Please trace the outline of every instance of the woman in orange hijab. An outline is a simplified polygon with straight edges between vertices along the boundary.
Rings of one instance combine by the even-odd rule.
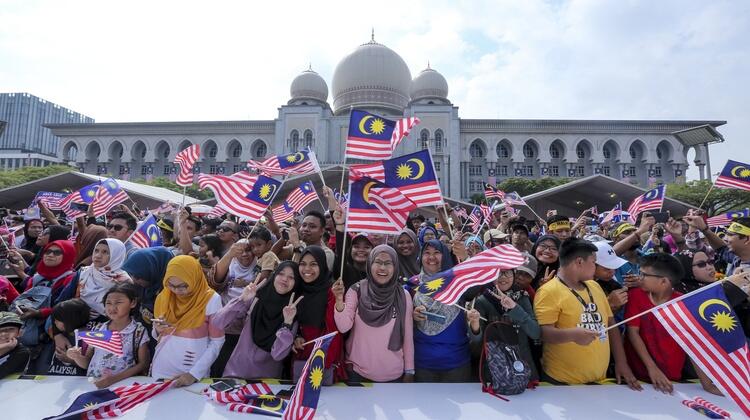
[[[169,262],[163,281],[164,288],[157,296],[154,309],[154,331],[158,342],[153,360],[151,376],[156,378],[175,379],[175,386],[187,386],[208,375],[211,366],[218,355],[224,341],[224,331],[211,326],[209,321],[221,307],[221,297],[209,286],[197,259],[190,256],[177,256]]]

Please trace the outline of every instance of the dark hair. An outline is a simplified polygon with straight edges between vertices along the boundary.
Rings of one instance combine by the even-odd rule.
[[[647,267],[653,269],[656,275],[667,277],[673,287],[678,286],[685,275],[681,262],[675,257],[666,253],[652,253],[641,257],[640,262],[640,267],[642,268]]]
[[[210,226],[214,229],[217,229],[220,224],[224,221],[220,218],[216,218],[204,217],[202,219],[203,224]]]
[[[561,245],[559,249],[559,258],[560,266],[565,266],[573,262],[578,257],[586,258],[596,253],[598,249],[595,245],[588,241],[576,238],[567,238]]]
[[[125,212],[118,212],[113,214],[110,220],[115,219],[121,219],[125,220],[129,230],[135,230],[137,227],[137,221],[135,217],[129,213]]]
[[[310,210],[312,211],[308,211],[305,215],[305,219],[307,217],[314,217],[318,219],[321,223],[321,227],[324,228],[327,224],[327,222],[324,215],[319,211],[315,210]]]
[[[57,303],[52,309],[51,314],[52,319],[63,323],[65,329],[64,333],[71,333],[76,329],[84,327],[89,322],[90,316],[90,308],[81,298],[74,298]]]
[[[196,231],[201,229],[201,221],[197,216],[191,215],[187,218],[187,221],[193,222],[196,228]]]
[[[268,242],[273,240],[270,230],[263,226],[256,226],[248,238],[250,240],[256,239],[261,241]]]
[[[569,217],[562,215],[558,214],[550,217],[546,220],[547,225],[558,222],[563,221],[569,221]]]
[[[137,311],[140,293],[138,287],[131,283],[127,282],[122,282],[117,284],[108,290],[105,294],[102,300],[102,304],[106,306],[106,301],[108,296],[113,293],[119,293],[123,294],[132,302],[136,302],[135,307],[131,309],[130,314],[132,317]]]
[[[213,252],[214,256],[218,257],[221,255],[222,247],[222,242],[216,234],[208,234],[200,237],[200,238],[206,245],[208,249]]]

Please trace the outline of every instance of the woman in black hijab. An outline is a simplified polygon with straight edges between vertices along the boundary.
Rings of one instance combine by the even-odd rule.
[[[312,346],[301,346],[304,343],[337,330],[333,315],[335,303],[335,298],[331,290],[332,280],[332,274],[328,269],[326,262],[326,254],[321,246],[313,245],[306,247],[301,256],[299,264],[300,277],[302,281],[298,283],[297,290],[300,296],[305,297],[298,306],[297,318],[298,324],[298,332],[294,342],[292,365],[293,380],[297,380],[310,354]],[[323,385],[330,385],[334,382],[346,378],[343,362],[343,338],[336,334],[329,346],[326,358]]]
[[[556,236],[547,234],[539,237],[531,250],[531,255],[538,260],[537,273],[533,280],[531,286],[535,291],[543,284],[554,276],[559,266],[559,249],[562,242]]]

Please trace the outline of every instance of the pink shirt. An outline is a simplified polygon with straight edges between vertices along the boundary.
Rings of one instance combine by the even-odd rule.
[[[406,307],[403,346],[399,351],[392,351],[388,349],[389,340],[395,324],[395,318],[380,327],[372,327],[363,322],[357,313],[358,301],[358,295],[355,290],[349,289],[345,296],[345,307],[342,312],[334,311],[334,319],[340,332],[345,333],[351,330],[346,346],[347,363],[351,363],[354,371],[366,378],[378,382],[387,382],[400,378],[406,370],[414,370],[413,324],[411,318],[413,307],[411,298],[407,291],[401,290],[406,296]]]

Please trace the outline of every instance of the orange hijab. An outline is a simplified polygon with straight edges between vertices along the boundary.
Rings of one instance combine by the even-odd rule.
[[[210,299],[216,293],[209,286],[198,260],[193,257],[184,255],[175,257],[168,264],[163,281],[163,289],[156,298],[154,309],[154,316],[164,318],[166,322],[175,327],[177,331],[198,328],[206,321],[205,309]],[[188,293],[183,296],[179,296],[172,292],[168,286],[169,277],[177,277],[188,285]]]

